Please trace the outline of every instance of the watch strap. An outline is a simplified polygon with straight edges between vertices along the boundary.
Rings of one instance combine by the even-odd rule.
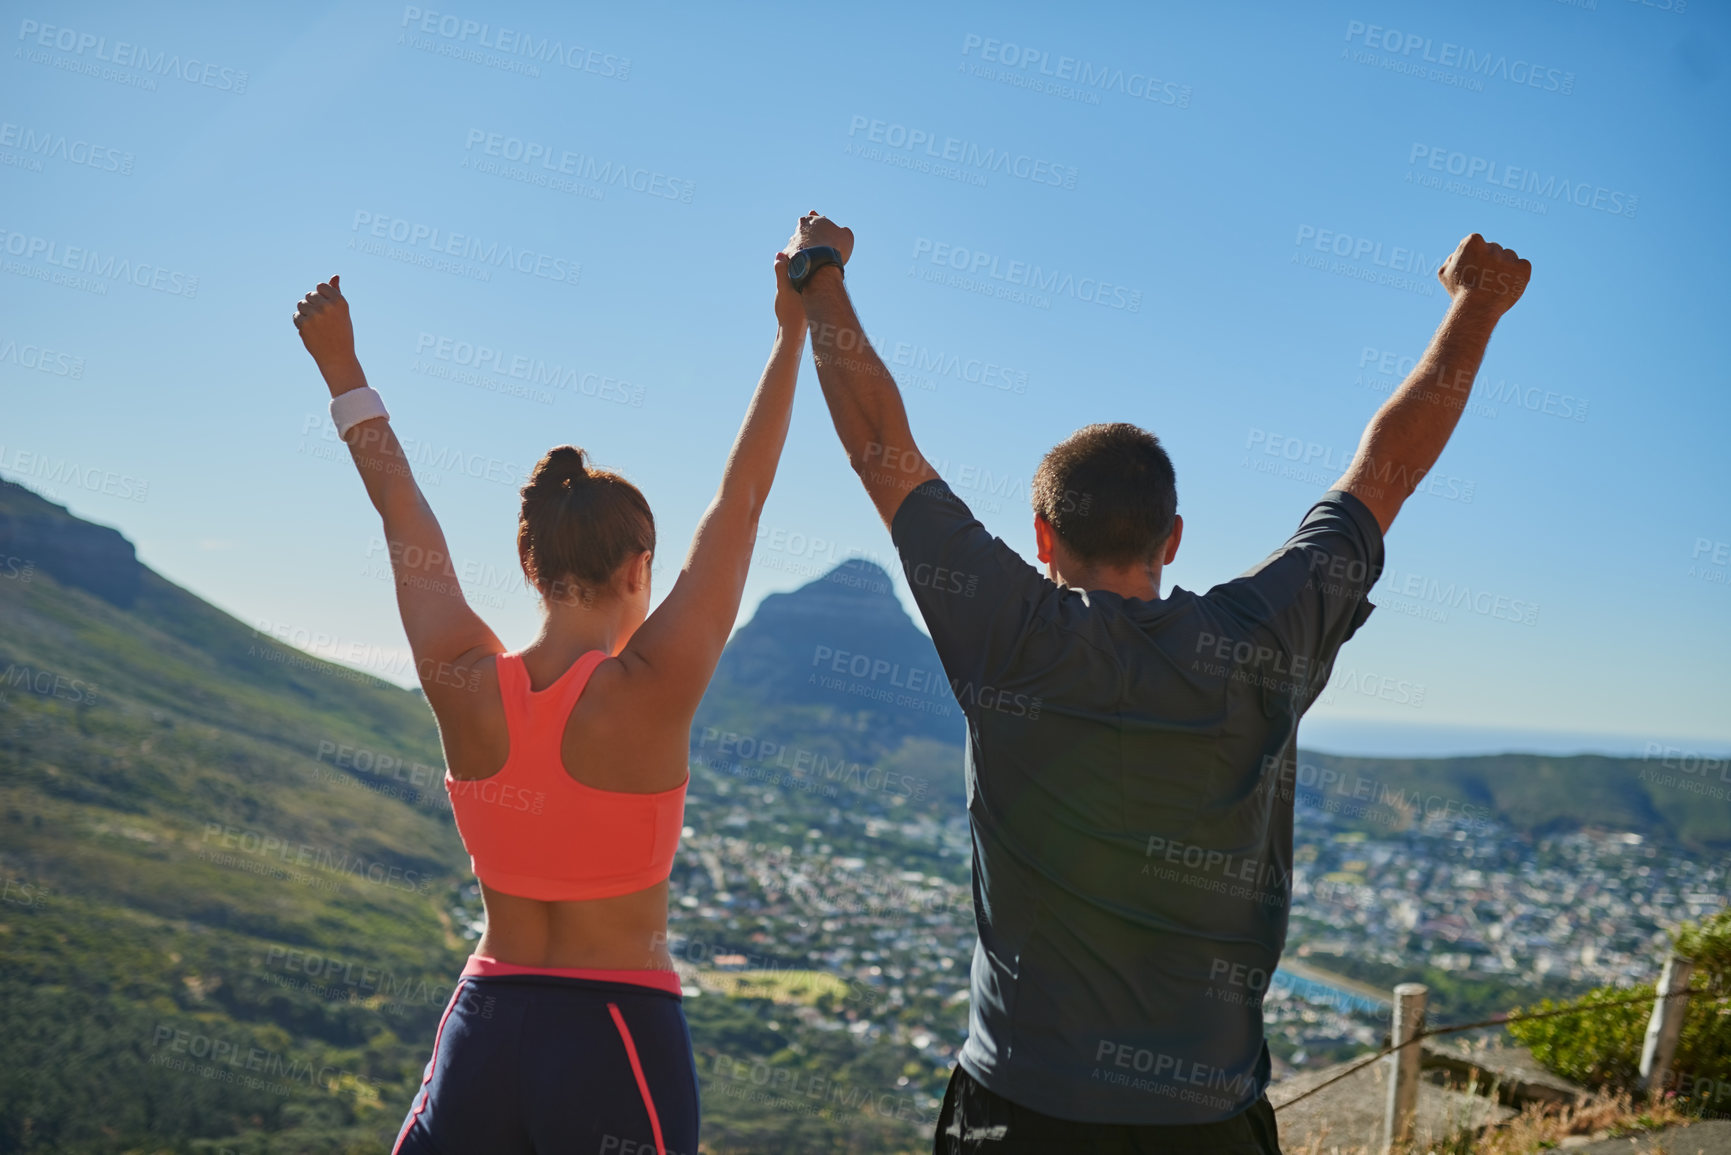
[[[806,258],[805,268],[799,276],[790,275],[790,285],[797,291],[803,292],[805,286],[816,272],[824,266],[833,264],[839,269],[845,269],[841,253],[832,246],[814,246],[797,251],[795,255],[796,262],[801,256]]]

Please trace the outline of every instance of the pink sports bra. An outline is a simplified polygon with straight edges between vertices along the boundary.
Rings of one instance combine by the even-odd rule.
[[[686,785],[653,794],[601,790],[576,781],[565,771],[560,753],[566,722],[594,670],[608,655],[599,650],[586,653],[546,689],[533,692],[521,655],[507,652],[497,656],[497,673],[510,742],[507,760],[498,772],[483,779],[458,779],[447,773],[445,781],[456,823],[478,879],[499,892],[544,901],[590,900],[633,893],[668,879],[682,828]]]

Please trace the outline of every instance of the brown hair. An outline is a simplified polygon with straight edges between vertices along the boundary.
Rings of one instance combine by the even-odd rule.
[[[583,449],[563,444],[550,450],[536,465],[523,489],[517,541],[522,566],[531,583],[545,596],[568,580],[587,593],[607,587],[621,565],[638,553],[655,549],[655,528],[649,504],[635,485],[612,471],[590,468]]]
[[[1173,464],[1155,436],[1127,422],[1087,425],[1056,446],[1043,459],[1035,475],[1031,495],[1034,511],[1053,528],[1061,542],[1082,561],[1091,564],[1126,565],[1146,562],[1162,547],[1173,529],[1177,501]]]

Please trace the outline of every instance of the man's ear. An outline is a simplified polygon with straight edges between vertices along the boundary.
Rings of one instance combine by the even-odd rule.
[[[1034,527],[1038,559],[1042,564],[1051,565],[1053,556],[1053,551],[1056,535],[1054,530],[1042,516],[1036,514],[1034,518]]]
[[[1177,553],[1182,536],[1183,526],[1183,520],[1181,516],[1175,514],[1172,529],[1166,542],[1163,565],[1171,565]]]

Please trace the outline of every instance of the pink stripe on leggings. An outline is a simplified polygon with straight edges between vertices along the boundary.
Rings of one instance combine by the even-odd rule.
[[[617,1004],[609,1002],[608,1008],[625,1048],[642,1099],[647,1111],[653,1134],[657,1155],[666,1155],[662,1131],[655,1106],[640,1062],[638,1053],[628,1027]]]
[[[430,1094],[426,1089],[433,1076],[439,1046],[446,1023],[455,1006],[465,982],[460,980],[452,995],[442,1016],[436,1031],[434,1047],[422,1085],[419,1102],[404,1125],[397,1141],[393,1147],[391,1155],[396,1155],[418,1117],[426,1108]]]

